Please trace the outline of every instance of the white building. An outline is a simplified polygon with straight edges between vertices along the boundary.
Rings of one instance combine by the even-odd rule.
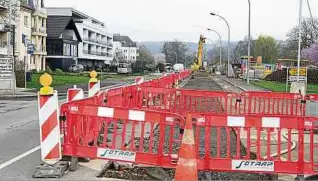
[[[75,22],[78,30],[83,41],[84,42],[79,42],[78,49],[78,63],[86,66],[96,68],[96,65],[100,67],[105,64],[109,64],[113,59],[113,37],[111,33],[109,33],[104,23],[72,8],[53,8],[49,7],[51,8],[47,8],[49,15],[64,16],[71,16]]]
[[[139,57],[139,49],[136,42],[134,42],[127,36],[122,36],[119,34],[114,34],[113,39],[113,53],[115,57],[116,58],[120,61],[125,61],[131,63],[135,62]]]

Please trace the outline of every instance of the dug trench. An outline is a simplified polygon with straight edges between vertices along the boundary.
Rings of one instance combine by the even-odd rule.
[[[115,162],[109,162],[98,176],[103,177],[130,180],[172,180],[174,177],[175,169],[169,169],[157,167],[152,167],[137,165],[121,165]],[[228,131],[224,128],[219,129],[220,140],[217,140],[217,129],[212,127],[209,134],[211,147],[209,156],[216,157],[218,148],[217,147],[217,142],[221,142],[219,151],[222,158],[231,157],[237,154],[237,144],[236,133],[233,129]],[[198,176],[199,180],[277,180],[277,175],[248,173],[228,172],[204,171],[199,171]],[[190,79],[184,87],[186,89],[194,89],[218,91],[222,90],[219,85],[212,81],[208,74],[198,74],[194,79]],[[208,153],[205,153],[205,139],[207,135],[204,127],[195,127],[194,130],[199,150],[198,156],[203,157]],[[143,149],[146,153],[151,149],[155,153],[159,143],[159,131],[158,126],[154,129],[153,136],[154,140],[152,140],[154,148],[149,148],[151,140],[148,138],[143,138]],[[177,139],[179,127],[171,128],[172,127],[165,129],[165,143],[169,142],[170,135]],[[164,152],[168,154],[171,149],[176,154],[180,146],[180,142],[175,142],[172,144],[164,144]],[[247,154],[245,146],[240,142],[240,154],[242,158]],[[139,146],[140,138],[135,138],[135,145]],[[251,159],[257,158],[255,154],[251,152]],[[230,140],[230,148],[227,148],[227,141]],[[227,149],[230,149],[230,157],[227,152]],[[213,110],[214,113],[221,110]],[[220,109],[220,105],[215,109]],[[170,134],[174,132],[174,136]],[[174,128],[174,131],[170,130]],[[198,128],[201,131],[197,131]]]

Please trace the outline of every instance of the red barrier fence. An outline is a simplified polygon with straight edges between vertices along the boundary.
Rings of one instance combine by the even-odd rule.
[[[159,166],[166,168],[175,168],[178,160],[178,153],[181,143],[182,134],[188,130],[183,129],[186,115],[191,114],[194,128],[197,166],[198,170],[240,172],[307,174],[313,174],[318,172],[318,118],[305,116],[306,112],[306,101],[318,101],[318,95],[309,95],[305,97],[299,94],[262,92],[244,92],[240,94],[225,92],[178,89],[173,88],[177,81],[189,76],[190,72],[185,71],[178,74],[173,74],[136,85],[121,87],[102,92],[93,97],[64,104],[61,108],[61,115],[64,119],[61,124],[61,129],[64,136],[63,145],[63,154],[74,157],[83,157],[104,159]]]
[[[187,112],[209,113],[232,114],[238,115],[245,114],[253,114],[284,115],[305,115],[306,106],[303,97],[299,94],[283,93],[261,92],[244,92],[240,94],[226,92],[216,91],[191,90],[183,89],[173,89],[150,87],[143,87],[130,86],[123,88],[121,97],[120,98],[123,103],[122,106],[129,108],[136,108],[140,109],[161,110],[178,113],[185,116]],[[108,105],[113,105],[111,101]]]
[[[198,170],[203,170],[243,172],[278,173],[305,174],[312,174],[318,171],[318,135],[313,132],[318,129],[318,122],[316,118],[312,118],[300,116],[256,115],[246,115],[242,116],[230,115],[192,113],[199,118],[195,123],[195,138]],[[61,114],[66,118],[62,125],[64,135],[63,154],[71,156],[106,159],[152,165],[168,168],[174,168],[177,160],[177,155],[180,145],[182,129],[184,125],[184,120],[183,116],[166,112],[150,111],[112,107],[90,106],[85,106],[75,102],[62,105]],[[292,144],[297,139],[297,146],[293,152]],[[281,154],[285,148],[287,153],[286,157]],[[242,142],[246,143],[246,148],[242,147]]]

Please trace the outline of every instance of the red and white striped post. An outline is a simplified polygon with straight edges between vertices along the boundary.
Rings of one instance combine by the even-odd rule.
[[[88,91],[88,97],[91,97],[96,95],[100,90],[100,81],[96,78],[97,76],[97,72],[95,71],[91,71],[90,74],[91,79],[89,80]]]
[[[40,130],[41,152],[41,157],[42,161],[50,165],[52,165],[56,163],[62,158],[61,149],[60,122],[59,124],[58,100],[58,92],[53,90],[50,86],[52,82],[52,78],[49,74],[45,73],[40,78],[40,82],[42,86],[43,86],[38,94],[38,104],[39,122]]]
[[[135,78],[135,85],[138,85],[144,83],[144,78],[145,77],[139,76]]]
[[[67,96],[67,101],[70,102],[72,101],[84,99],[84,93],[83,89],[75,87],[77,86],[75,84],[74,87],[70,89],[68,89]]]

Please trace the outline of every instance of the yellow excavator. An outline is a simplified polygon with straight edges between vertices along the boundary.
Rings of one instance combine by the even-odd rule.
[[[198,46],[198,51],[196,59],[192,65],[191,66],[191,70],[195,72],[198,71],[203,68],[203,64],[202,60],[203,56],[203,46],[205,42],[206,38],[202,35],[200,35],[200,38]]]

